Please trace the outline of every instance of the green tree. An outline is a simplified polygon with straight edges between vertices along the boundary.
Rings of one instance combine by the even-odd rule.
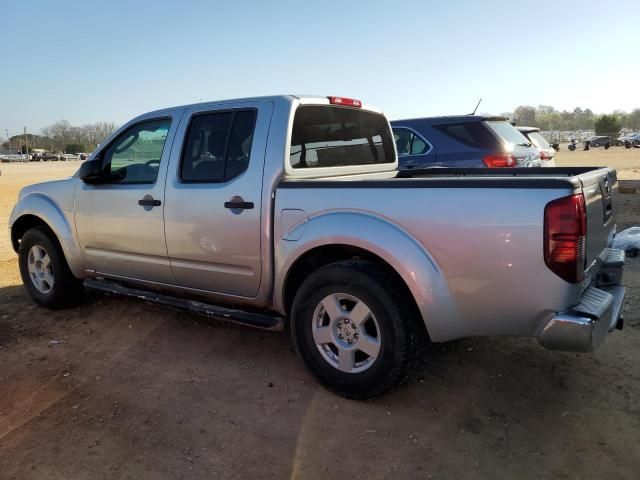
[[[621,127],[618,117],[614,115],[605,115],[607,114],[601,116],[596,120],[595,125],[596,135],[605,135],[616,136],[619,134]]]
[[[634,130],[640,130],[640,108],[635,108],[631,113],[627,114],[626,119],[626,124],[623,126],[630,128]]]
[[[519,125],[527,126],[531,126],[535,125],[536,121],[536,108],[529,106],[520,106],[515,109],[513,116],[513,120]]]
[[[70,144],[67,144],[64,149],[65,153],[71,154],[75,154],[79,153],[84,152],[86,151],[86,147],[82,144],[74,143]]]

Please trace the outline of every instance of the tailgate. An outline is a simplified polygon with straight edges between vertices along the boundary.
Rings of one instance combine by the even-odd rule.
[[[586,267],[588,269],[611,243],[615,230],[615,217],[613,196],[617,194],[617,178],[616,171],[611,168],[602,168],[578,175],[578,178],[581,182],[586,205],[587,223]]]

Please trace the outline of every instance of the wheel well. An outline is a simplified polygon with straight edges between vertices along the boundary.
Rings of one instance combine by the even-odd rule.
[[[328,245],[315,248],[307,252],[297,260],[290,269],[285,280],[284,299],[287,314],[289,314],[297,291],[304,280],[312,273],[322,267],[340,261],[354,259],[366,260],[383,268],[403,292],[408,306],[413,312],[417,319],[422,319],[420,312],[413,296],[405,281],[392,266],[380,257],[364,249],[348,245]],[[424,327],[424,321],[417,322]]]
[[[18,252],[20,241],[23,235],[32,228],[37,227],[41,227],[46,230],[49,236],[54,242],[59,243],[55,234],[45,221],[34,215],[24,215],[16,220],[11,229],[11,239],[13,248],[16,253]]]

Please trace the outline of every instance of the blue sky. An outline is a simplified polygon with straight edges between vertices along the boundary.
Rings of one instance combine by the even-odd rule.
[[[63,1],[0,0],[0,32],[4,42],[0,55],[0,132],[19,133],[24,125],[32,132],[63,118],[77,124],[106,120],[121,123],[140,113],[161,107],[207,100],[282,93],[307,93],[352,96],[383,109],[390,118],[470,112],[479,97],[484,98],[480,111],[498,114],[522,104],[548,104],[564,110],[579,106],[601,112],[640,107],[640,34],[638,1],[622,0],[612,3],[592,1],[376,1],[188,1]]]

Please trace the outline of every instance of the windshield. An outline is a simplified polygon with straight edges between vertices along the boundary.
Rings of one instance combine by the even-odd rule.
[[[504,142],[509,144],[525,146],[530,146],[531,144],[527,138],[522,134],[512,125],[506,121],[486,121],[485,123],[490,129],[496,135]]]
[[[292,167],[296,169],[379,164],[395,163],[395,154],[393,138],[387,120],[383,115],[364,110],[344,107],[310,105],[299,107],[295,113],[290,150],[290,162]]]
[[[530,132],[528,135],[529,138],[535,146],[539,148],[546,149],[550,148],[550,145],[548,141],[538,132],[534,131],[535,132]]]

